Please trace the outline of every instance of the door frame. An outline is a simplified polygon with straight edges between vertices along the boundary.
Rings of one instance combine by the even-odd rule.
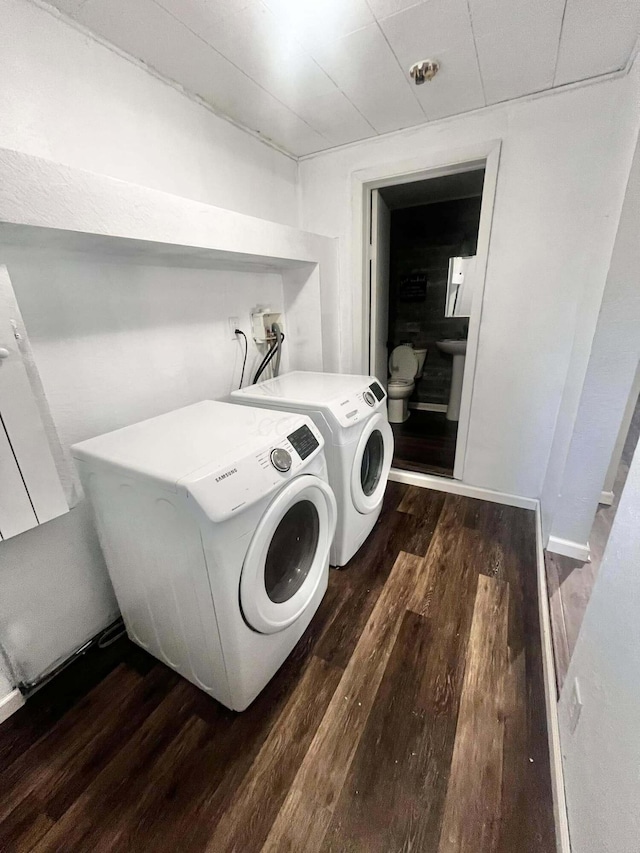
[[[481,168],[485,169],[477,247],[478,286],[474,291],[467,344],[460,417],[458,427],[453,478],[463,481],[469,431],[471,420],[474,384],[475,380],[493,213],[497,186],[501,140],[495,139],[459,149],[435,151],[412,160],[382,165],[353,172],[351,178],[352,218],[352,237],[351,276],[353,283],[353,347],[352,362],[356,370],[369,374],[375,355],[371,348],[371,298],[369,276],[371,227],[371,190],[469,171]]]

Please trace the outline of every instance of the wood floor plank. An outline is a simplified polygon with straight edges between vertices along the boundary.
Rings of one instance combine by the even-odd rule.
[[[296,693],[314,656],[314,649],[325,631],[330,630],[338,603],[342,595],[342,574],[333,571],[330,578],[329,588],[313,621],[280,670],[250,707],[241,714],[235,714],[203,697],[212,710],[205,718],[211,722],[210,734],[198,753],[176,771],[181,780],[157,817],[151,848],[156,853],[174,853],[178,849],[201,851],[205,849],[216,826],[230,807],[273,727],[277,725],[280,715]]]
[[[400,627],[400,618],[422,566],[422,560],[416,556],[400,553],[389,578],[368,621],[301,766],[264,846],[264,851],[307,851],[320,850],[323,836],[334,806],[337,801]]]
[[[508,643],[517,700],[505,727],[503,814],[499,851],[506,853],[516,844],[524,851],[542,851],[552,853],[555,849],[555,831],[552,811],[549,807],[550,766],[538,600],[535,530],[535,514],[531,511],[505,506],[495,535],[505,549],[504,572],[499,576],[510,584]]]
[[[388,481],[386,487],[380,519],[382,524],[387,514],[397,509],[404,496],[405,492],[410,487],[406,484],[393,481]]]
[[[53,826],[54,822],[46,813],[46,805],[33,794],[29,794],[20,804],[20,807],[13,810],[0,824],[0,851],[29,851]]]
[[[40,739],[9,766],[3,773],[3,784],[0,790],[0,820],[4,820],[33,791],[41,789],[46,798],[46,792],[53,790],[51,782],[74,765],[76,757],[95,737],[99,735],[113,718],[115,710],[143,680],[135,671],[123,666],[113,671],[100,685],[55,725],[45,738]],[[107,697],[115,702],[114,707],[106,701]]]
[[[432,716],[423,703],[423,675],[427,669],[432,640],[428,619],[406,610],[402,617],[401,626],[370,715],[360,741],[324,840],[323,850],[381,853],[392,850],[427,850],[424,827],[428,809],[423,811],[424,803],[437,783],[437,776],[441,769],[436,755],[431,752],[431,742],[425,734],[428,727],[440,739],[442,732],[438,715]]]
[[[99,655],[82,655],[75,660],[72,667],[65,668],[49,683],[30,695],[27,704],[2,724],[0,740],[0,767],[6,772],[14,760],[20,760],[24,753],[38,741],[44,739],[47,735],[71,709],[76,708],[94,688],[100,685],[117,666],[126,658],[128,668],[138,671],[142,675],[146,674],[145,663],[147,668],[155,666],[156,661],[124,636],[101,651]]]
[[[432,538],[424,563],[425,569],[419,576],[408,602],[408,608],[420,615],[430,615],[434,606],[442,610],[442,589],[448,589],[450,585],[447,581],[453,566],[454,577],[461,580],[472,575],[474,586],[477,572],[475,565],[475,542],[467,528],[463,524],[468,508],[468,498],[451,495],[446,495],[439,515],[435,534]],[[456,606],[451,609],[451,614],[455,616],[460,608]],[[466,619],[468,615],[463,608],[461,611]]]
[[[433,511],[436,499],[441,505],[444,500],[446,492],[436,492],[411,485],[408,485],[398,506],[398,511],[414,515],[423,518],[428,517]]]
[[[423,569],[406,603],[412,610],[405,616],[398,636],[326,837],[327,849],[356,851],[437,850],[464,671],[464,653],[471,625],[478,575],[473,549],[474,533],[459,526],[468,509],[467,499],[449,495]]]
[[[315,651],[317,655],[336,666],[346,668],[354,649],[387,580],[406,536],[402,516],[396,512],[391,512],[385,518],[385,524],[376,527],[361,549],[347,565],[339,571],[340,579],[345,586],[331,628],[323,634]]]
[[[331,630],[325,633],[316,650],[316,654],[336,666],[346,667],[357,642],[370,615],[400,551],[422,556],[428,552],[445,500],[445,493],[427,492],[428,498],[421,501],[420,505],[425,513],[421,516],[390,511],[386,514],[357,554],[339,574],[347,585]],[[405,487],[404,497],[411,487]]]
[[[260,850],[287,793],[342,675],[342,671],[318,658],[313,658],[292,697],[275,724],[207,845],[209,853],[247,853]]]
[[[128,741],[123,742],[113,758],[34,849],[39,852],[59,853],[62,849],[69,853],[84,853],[89,850],[99,853],[117,849],[119,823],[117,819],[128,803],[135,800],[148,783],[148,774],[154,762],[172,742],[191,716],[190,702],[193,686],[186,681],[180,680]],[[110,816],[108,821],[96,822],[95,816],[104,813]]]
[[[555,846],[536,575],[535,516],[530,511],[390,483],[375,531],[345,569],[331,572],[327,593],[306,632],[270,683],[242,715],[229,711],[125,640],[104,651],[95,648],[34,697],[0,729],[0,756],[7,758],[0,795],[0,849],[15,853],[81,853],[162,853],[243,850],[381,853],[438,851],[439,842],[461,850],[465,845],[459,819],[465,801],[465,821],[482,825],[470,842],[472,853],[553,853]],[[478,589],[507,589],[509,597],[482,644],[470,637],[479,618]],[[469,672],[479,673],[484,660],[487,697],[503,705],[494,718],[482,701],[473,706]],[[505,632],[502,688],[486,660],[498,660],[491,651]],[[475,726],[476,737],[470,746],[470,711],[488,718]],[[496,731],[503,730],[499,761]],[[495,834],[488,830],[492,805]]]
[[[440,839],[439,853],[462,853],[474,849],[494,853],[498,843],[502,784],[505,682],[508,666],[507,639],[508,617],[508,585],[480,574],[466,658],[466,665]]]
[[[156,849],[158,817],[172,797],[173,792],[180,783],[181,775],[189,764],[190,759],[206,741],[209,733],[209,725],[198,716],[190,716],[183,725],[178,725],[173,737],[151,762],[147,772],[154,779],[154,784],[136,788],[135,784],[128,797],[118,808],[113,810],[109,828],[108,849],[112,851],[146,851]]]
[[[514,850],[525,850],[523,826],[527,821],[528,803],[527,779],[530,767],[528,744],[526,703],[524,699],[527,690],[526,679],[525,649],[516,654],[509,647],[508,652],[509,659],[504,686],[504,730],[501,803],[499,836],[497,844],[497,853],[510,853]]]

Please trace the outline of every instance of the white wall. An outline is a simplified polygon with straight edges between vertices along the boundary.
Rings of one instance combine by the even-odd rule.
[[[566,794],[573,853],[636,853],[640,847],[640,724],[640,486],[640,449],[635,455],[615,518],[612,530],[565,681],[559,707],[559,714]],[[569,710],[574,681],[578,677],[583,707],[575,734],[570,733]]]
[[[638,82],[634,75],[620,79],[497,107],[303,159],[300,165],[303,228],[341,238],[341,286],[334,291],[336,346],[341,343],[341,366],[348,371],[360,361],[351,350],[353,287],[361,282],[360,261],[351,259],[351,175],[355,171],[383,164],[392,164],[500,138],[503,143],[500,163],[464,481],[505,492],[539,497],[554,436],[571,437],[573,417],[558,420],[566,384],[581,386],[609,261],[636,136],[637,120],[635,105]]]
[[[55,16],[26,0],[0,0],[0,146],[20,151],[282,223],[297,224],[296,163],[223,119]]]
[[[588,366],[555,513],[553,507],[545,507],[546,514],[553,514],[551,536],[586,545],[619,429],[633,384],[640,357],[640,145],[637,146],[630,174]]]
[[[227,122],[137,66],[28,0],[0,0],[0,146],[285,224],[297,225],[296,163]],[[256,302],[281,298],[282,284],[278,277],[154,269],[69,260],[19,257],[2,252],[9,265],[56,425],[65,443],[207,396],[226,394],[237,369],[237,346],[227,339],[227,314],[245,316]],[[81,504],[66,516],[4,543],[0,551],[0,642],[7,647],[22,679],[32,679],[104,626],[118,612],[85,504]]]
[[[0,249],[0,257],[7,263],[57,430],[63,446],[198,400],[225,396],[238,384],[241,365],[241,345],[229,338],[227,316],[239,316],[241,327],[249,334],[249,311],[259,303],[270,305],[274,311],[283,309],[283,288],[281,275],[143,266],[73,254],[53,256],[37,250]],[[0,639],[21,678],[30,681],[108,624],[118,612],[85,500],[65,516],[3,542],[0,548]],[[252,341],[248,368],[254,367],[256,351]],[[283,370],[289,356],[284,349]]]

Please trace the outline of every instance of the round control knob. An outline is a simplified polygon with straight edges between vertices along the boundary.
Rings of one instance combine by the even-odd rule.
[[[375,406],[376,401],[374,395],[369,391],[365,391],[363,394],[363,398],[366,403],[371,407]]]
[[[287,472],[291,467],[292,461],[291,456],[288,451],[282,448],[275,448],[270,455],[271,463],[276,470],[283,472]]]

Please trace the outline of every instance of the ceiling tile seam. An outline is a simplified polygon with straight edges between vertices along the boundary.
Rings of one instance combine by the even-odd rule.
[[[332,141],[315,128],[293,109],[279,98],[275,94],[259,83],[234,62],[207,41],[184,22],[159,2],[159,0],[152,0],[152,2],[186,29],[190,32],[204,44],[221,57],[244,76],[248,80],[275,100],[282,106],[294,115],[310,129],[328,142]]]
[[[44,0],[28,0],[33,4],[47,13],[80,32],[84,36],[153,77],[207,111],[275,151],[294,161],[300,157],[269,138],[232,117],[182,85],[146,63],[120,48],[112,42],[91,30],[80,22]],[[292,114],[296,115],[287,107]]]
[[[504,109],[506,105],[517,105],[542,98],[565,94],[570,91],[611,82],[624,77],[629,73],[630,67],[625,68],[595,76],[526,94],[518,97],[487,104],[483,106],[424,122],[408,127],[399,128],[381,133],[376,137],[371,137],[371,142],[383,142],[387,139],[411,130],[416,131],[426,128],[433,129],[443,124],[455,121],[459,121],[462,117],[475,115],[485,110],[489,112],[498,109]],[[357,140],[328,148],[302,155],[295,158],[300,162],[335,153],[363,144],[362,140]]]
[[[383,14],[380,18],[371,7],[369,0],[365,0],[365,2],[372,14],[376,22],[383,22],[389,18],[415,8],[417,6],[424,5],[422,4],[429,1],[427,0],[415,0],[409,5],[388,13]]]
[[[565,0],[563,10],[559,33],[558,36],[558,41],[552,81],[552,87],[556,86],[556,82],[561,45],[564,29],[565,19],[568,4],[568,0]]]
[[[341,93],[345,98],[369,126],[375,135],[379,135],[376,129],[369,121],[338,83],[334,80],[330,73],[310,54],[311,59],[323,72],[331,81],[335,86],[337,91]],[[352,32],[358,32],[356,30]]]
[[[481,66],[473,21],[473,14],[471,9],[469,0],[466,0],[466,4],[471,28],[474,46],[474,50],[479,77],[483,94],[484,106],[487,107],[487,99],[485,85]]]
[[[403,79],[410,90],[413,97],[419,106],[421,111],[427,120],[430,120],[428,115],[423,105],[415,92],[415,86],[410,83],[405,70],[404,70],[400,61],[379,22],[376,18],[375,23],[401,71]]]

